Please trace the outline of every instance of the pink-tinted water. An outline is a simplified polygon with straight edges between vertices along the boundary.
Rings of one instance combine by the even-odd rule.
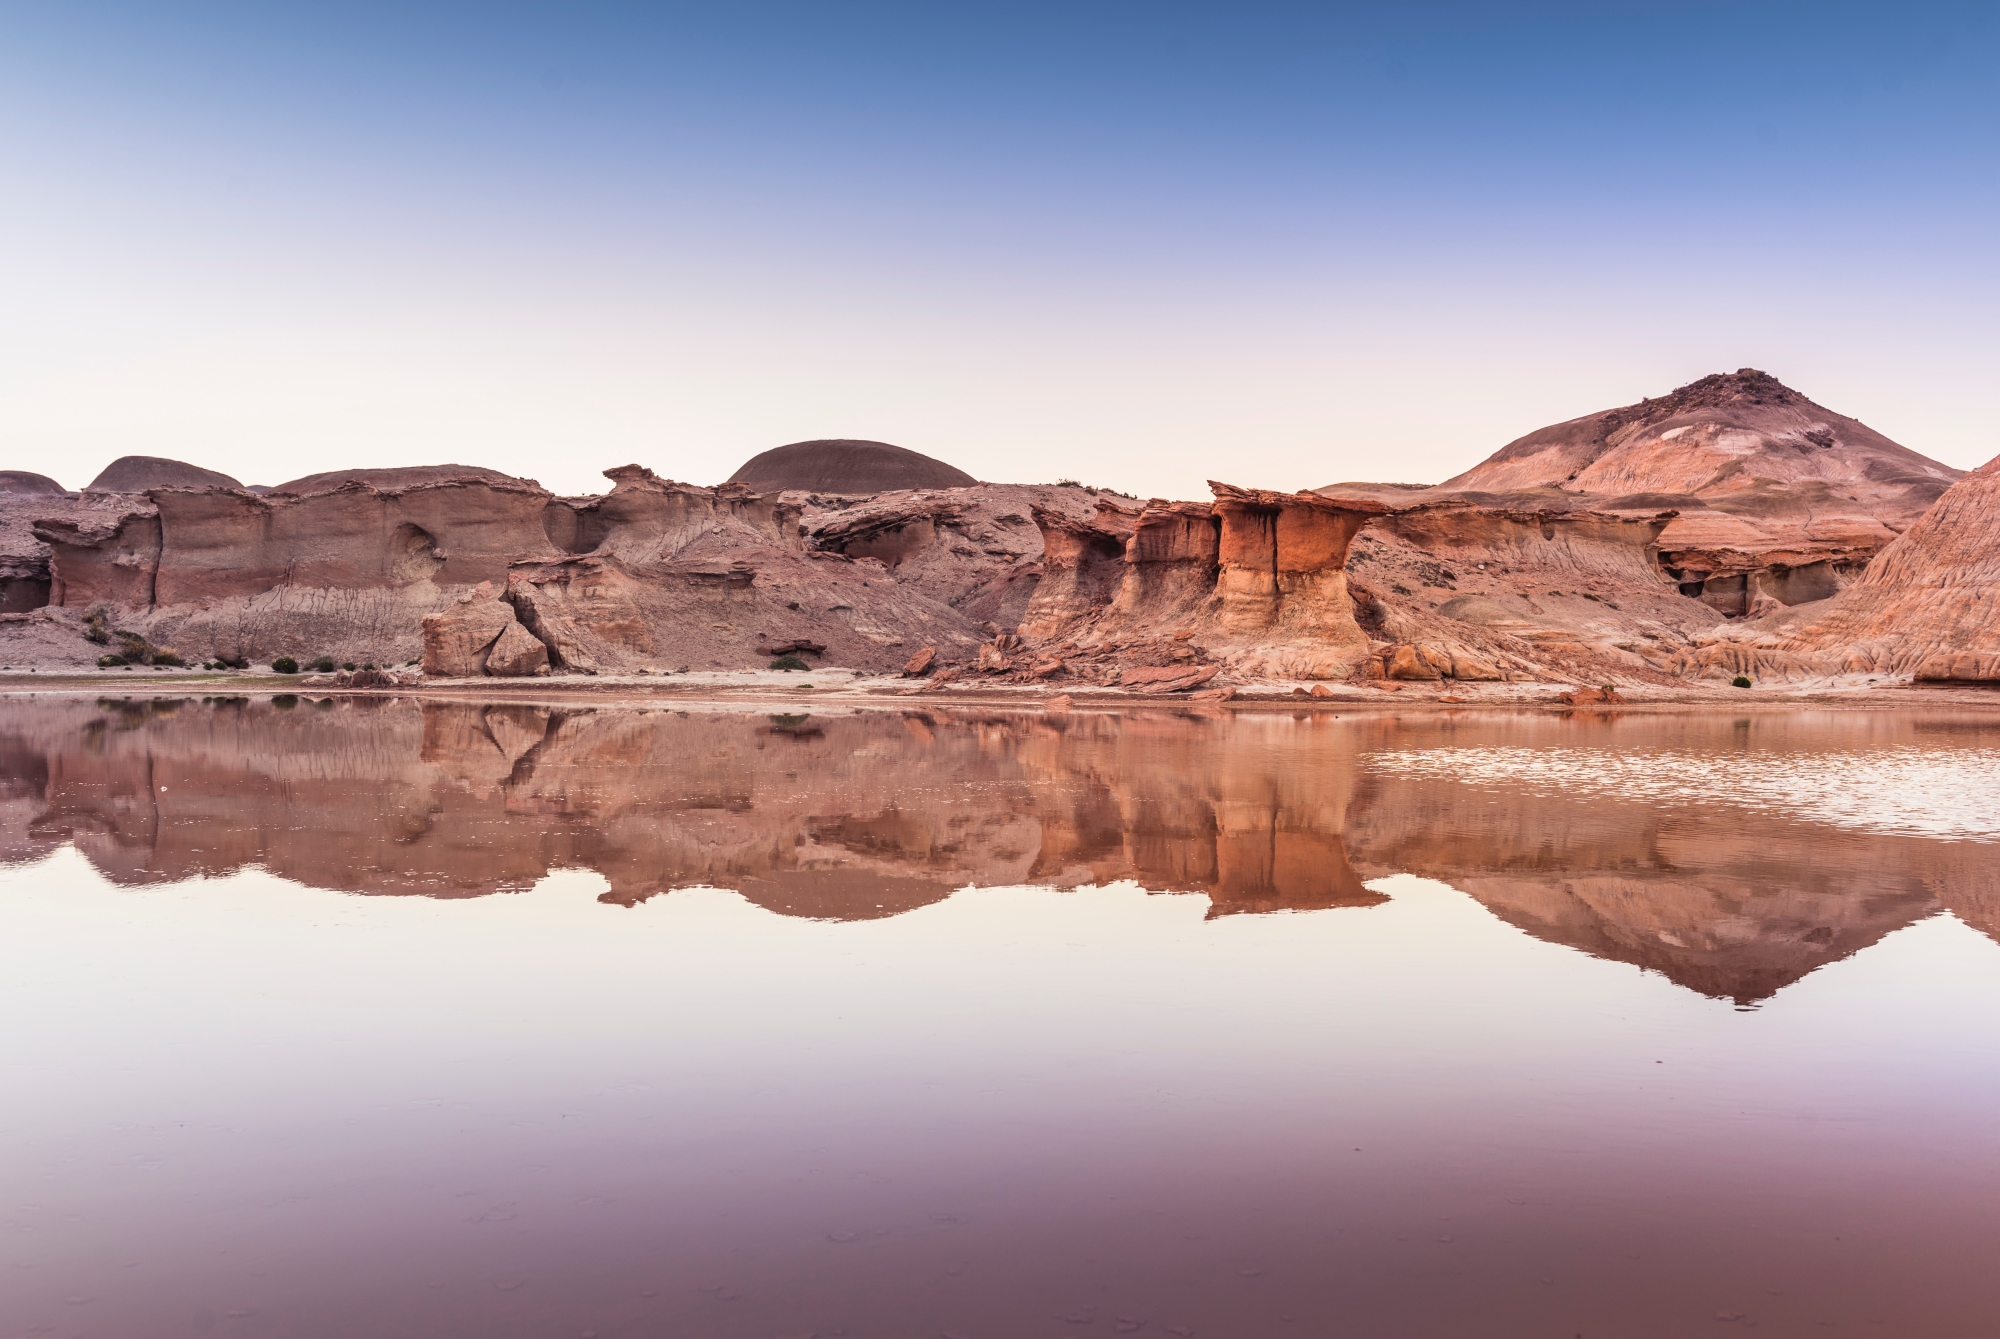
[[[43,696],[0,709],[0,1334],[298,1336],[1348,1336],[1992,1335],[2000,1324],[2000,728],[1984,719],[1862,714],[1648,717],[810,714],[251,700],[128,702]]]

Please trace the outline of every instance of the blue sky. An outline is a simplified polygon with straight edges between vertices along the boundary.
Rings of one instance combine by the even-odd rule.
[[[263,483],[337,466],[467,461],[530,475],[561,491],[598,491],[599,469],[636,460],[672,477],[714,483],[755,450],[808,436],[874,436],[940,455],[986,479],[1072,477],[1144,494],[1203,497],[1206,478],[1289,489],[1344,479],[1440,480],[1531,428],[1750,364],[1934,457],[1966,467],[1994,456],[2000,8],[1911,4],[1135,5],[114,5],[0,5],[0,467],[41,469],[76,487],[120,453],[172,454]]]

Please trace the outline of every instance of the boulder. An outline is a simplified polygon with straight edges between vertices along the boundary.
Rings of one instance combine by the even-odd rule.
[[[901,671],[904,677],[920,677],[930,672],[936,662],[937,654],[935,646],[925,646],[907,660]]]
[[[1443,677],[1439,671],[1423,653],[1423,649],[1413,645],[1405,644],[1396,647],[1386,666],[1386,676],[1390,679],[1402,681],[1437,681]]]
[[[548,674],[550,670],[548,647],[515,620],[507,624],[485,656],[484,669],[487,674],[502,677],[525,677]]]
[[[423,643],[422,669],[426,675],[438,677],[473,677],[484,673],[487,653],[509,627],[518,626],[514,608],[491,596],[491,588],[482,583],[481,593],[442,612],[422,618]]]

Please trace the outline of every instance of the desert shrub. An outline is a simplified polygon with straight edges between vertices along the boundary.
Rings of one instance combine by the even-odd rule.
[[[377,670],[377,666],[372,662],[366,662],[360,667],[364,670],[371,671]]]
[[[271,663],[271,667],[274,672],[281,674],[296,674],[300,667],[294,658],[287,656],[281,656],[274,659]]]
[[[356,662],[343,662],[341,668],[347,671],[351,672],[357,669]]]
[[[84,638],[93,644],[104,645],[109,644],[110,636],[106,624],[106,612],[100,608],[89,612],[85,620]]]
[[[809,665],[803,659],[796,655],[786,654],[771,661],[769,668],[773,670],[786,671],[803,671],[809,669]]]
[[[1741,689],[1747,689],[1753,687],[1753,682],[1749,677],[1742,675],[1738,675],[1732,681],[1732,686]]]
[[[314,671],[320,673],[331,673],[335,668],[335,662],[329,656],[321,656],[314,660],[309,667]]]
[[[111,668],[124,665],[126,661],[122,655],[114,654],[106,654],[98,658],[97,662],[98,668]]]
[[[151,660],[155,667],[184,667],[185,662],[178,652],[171,648],[155,648],[152,653]]]

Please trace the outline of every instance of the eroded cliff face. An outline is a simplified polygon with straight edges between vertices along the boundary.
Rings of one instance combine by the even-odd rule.
[[[1929,511],[1877,556],[1857,580],[1833,598],[1730,629],[1683,656],[1685,671],[1697,674],[1745,673],[1760,678],[1798,678],[1830,673],[1908,674],[1939,681],[2000,682],[2000,457],[1958,480]]]
[[[1070,716],[885,713],[832,717],[352,698],[174,700],[47,698],[0,721],[0,860],[34,860],[69,842],[115,883],[137,888],[257,866],[312,886],[368,894],[462,897],[527,888],[555,868],[602,873],[607,903],[626,905],[688,887],[726,887],[780,914],[856,920],[895,915],[969,887],[1029,884],[1065,888],[1129,881],[1151,891],[1207,894],[1213,915],[1369,907],[1387,900],[1362,880],[1404,872],[1444,881],[1536,938],[1642,968],[1703,994],[1750,1003],[1940,910],[2000,939],[2000,882],[1987,841],[1947,841],[1843,828],[1703,796],[1682,804],[1491,785],[1450,766],[1409,771],[1392,765],[1413,750],[1656,751],[1662,758],[1750,749],[1767,760],[1832,748],[1893,750],[1934,743],[1939,723],[1905,715],[1825,718],[1390,718],[1308,711],[1233,719],[1158,709]]]
[[[861,670],[898,669],[918,647],[934,647],[948,660],[969,660],[987,637],[1013,630],[1041,578],[1039,533],[1026,514],[1033,508],[1086,510],[1096,495],[1072,487],[985,486],[856,497],[758,493],[739,484],[707,489],[661,479],[636,464],[607,471],[614,488],[600,498],[556,498],[532,482],[466,466],[343,471],[300,479],[260,494],[228,487],[157,487],[142,495],[86,493],[84,500],[23,497],[0,503],[0,519],[34,517],[15,528],[20,602],[67,613],[74,655],[83,664],[98,651],[80,640],[80,616],[92,610],[189,658],[261,661],[281,654],[402,664],[425,654],[425,629],[465,623],[463,605],[481,585],[514,610],[524,633],[541,640],[554,673],[745,667],[790,652]],[[488,665],[490,644],[474,658],[455,642],[429,658],[433,665]],[[495,664],[526,665],[533,656],[511,653]]]
[[[482,470],[443,467],[429,470],[345,472],[311,477],[261,495],[223,487],[162,487],[140,496],[110,495],[88,516],[37,520],[33,531],[51,547],[51,606],[76,611],[103,608],[156,644],[172,644],[189,657],[255,660],[333,650],[385,664],[416,658],[421,649],[421,620],[479,582],[504,583],[513,562],[557,556],[542,523],[550,495],[534,483]]]
[[[1369,653],[1368,639],[1357,622],[1346,580],[1347,549],[1363,524],[1389,510],[1371,499],[1347,500],[1242,488],[1212,481],[1213,504],[1150,501],[1141,508],[1106,499],[1089,518],[1036,509],[1045,549],[1043,583],[1022,618],[1020,633],[1030,649],[1100,673],[1105,666],[1162,667],[1198,659],[1226,666],[1242,677],[1346,678]]]

